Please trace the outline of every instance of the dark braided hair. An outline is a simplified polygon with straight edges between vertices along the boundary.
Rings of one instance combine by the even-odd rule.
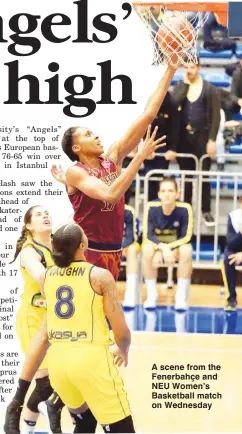
[[[67,224],[58,229],[53,235],[52,244],[52,256],[55,263],[58,267],[68,267],[74,260],[75,255],[76,251],[81,243],[83,239],[83,230],[76,224]]]
[[[16,244],[16,248],[13,260],[10,263],[10,264],[14,262],[18,256],[22,249],[23,245],[27,239],[29,232],[29,231],[26,226],[27,224],[31,223],[31,222],[33,211],[36,208],[40,206],[38,205],[32,206],[34,207],[29,208],[24,217],[24,225],[22,228],[21,234]]]
[[[73,135],[79,127],[71,127],[66,130],[63,136],[61,144],[64,152],[70,159],[70,160],[74,162],[74,161],[78,160],[78,156],[74,153],[72,149],[73,143]]]

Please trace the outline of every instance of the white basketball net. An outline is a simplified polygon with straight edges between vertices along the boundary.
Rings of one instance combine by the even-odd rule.
[[[209,16],[209,12],[170,11],[164,5],[160,6],[159,16],[157,12],[158,7],[152,7],[152,5],[133,5],[137,13],[149,30],[152,40],[154,48],[154,54],[153,65],[158,65],[162,63],[164,59],[173,66],[175,66],[179,63],[183,64],[188,62],[197,63],[197,42],[199,31],[203,26]],[[169,18],[174,16],[181,18],[185,23],[188,21],[188,26],[183,28],[183,32],[189,31],[191,40],[187,41],[169,22]],[[161,24],[166,31],[163,38],[159,35],[159,41],[157,38]],[[169,43],[175,37],[176,42],[180,45],[178,49],[172,47]],[[191,26],[192,24],[193,30],[191,33]]]

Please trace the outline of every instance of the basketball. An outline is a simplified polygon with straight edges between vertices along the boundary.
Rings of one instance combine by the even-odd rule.
[[[186,50],[190,49],[193,45],[195,40],[195,31],[192,25],[186,19],[182,19],[178,17],[171,17],[164,20],[159,29],[157,36],[157,40],[160,46],[162,51],[165,55],[176,54],[180,54],[184,49]]]

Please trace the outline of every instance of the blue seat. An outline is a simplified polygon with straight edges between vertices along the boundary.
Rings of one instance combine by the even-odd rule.
[[[233,113],[232,116],[233,121],[234,120],[238,120],[238,121],[242,120],[242,115],[239,111],[238,113]]]
[[[238,46],[237,44],[236,52],[236,56],[237,58],[241,58],[242,54],[242,46],[240,43]]]
[[[212,189],[216,189],[217,187],[217,181],[216,179],[212,179],[211,177],[210,184],[210,185]],[[220,179],[220,189],[223,189],[224,185],[224,181],[221,181]]]
[[[225,59],[231,59],[233,54],[232,51],[233,50],[223,50],[215,52],[210,50],[204,49],[206,48],[201,47],[199,51],[199,56],[200,58]]]
[[[210,73],[204,75],[204,79],[208,81],[214,85],[216,87],[229,87],[231,82],[231,78],[225,73],[216,74]]]
[[[229,150],[230,153],[233,154],[242,154],[242,143],[238,144],[235,143],[235,144],[230,145]]]
[[[214,245],[213,243],[205,242],[201,242],[200,245],[199,259],[202,260],[213,260],[214,258]],[[220,260],[221,256],[221,248],[219,244],[217,249],[216,256],[216,260]],[[192,256],[195,261],[196,257],[196,243],[192,243],[193,253],[194,254]]]
[[[235,182],[233,181],[229,181],[227,185],[228,189],[230,189],[234,190],[235,186]],[[238,189],[240,189],[241,191],[242,187],[242,181],[238,181]]]

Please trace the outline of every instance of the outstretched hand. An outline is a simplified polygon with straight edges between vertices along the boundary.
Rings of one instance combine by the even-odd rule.
[[[65,185],[66,183],[66,179],[65,172],[63,170],[61,165],[52,165],[51,169],[51,173],[55,180]]]
[[[151,136],[151,125],[149,125],[146,136],[145,140],[142,143],[142,147],[139,151],[144,157],[144,159],[148,157],[152,159],[153,155],[156,151],[158,149],[162,147],[166,146],[166,143],[161,143],[165,140],[166,136],[162,136],[162,137],[156,140],[155,139],[158,129],[156,126]]]

